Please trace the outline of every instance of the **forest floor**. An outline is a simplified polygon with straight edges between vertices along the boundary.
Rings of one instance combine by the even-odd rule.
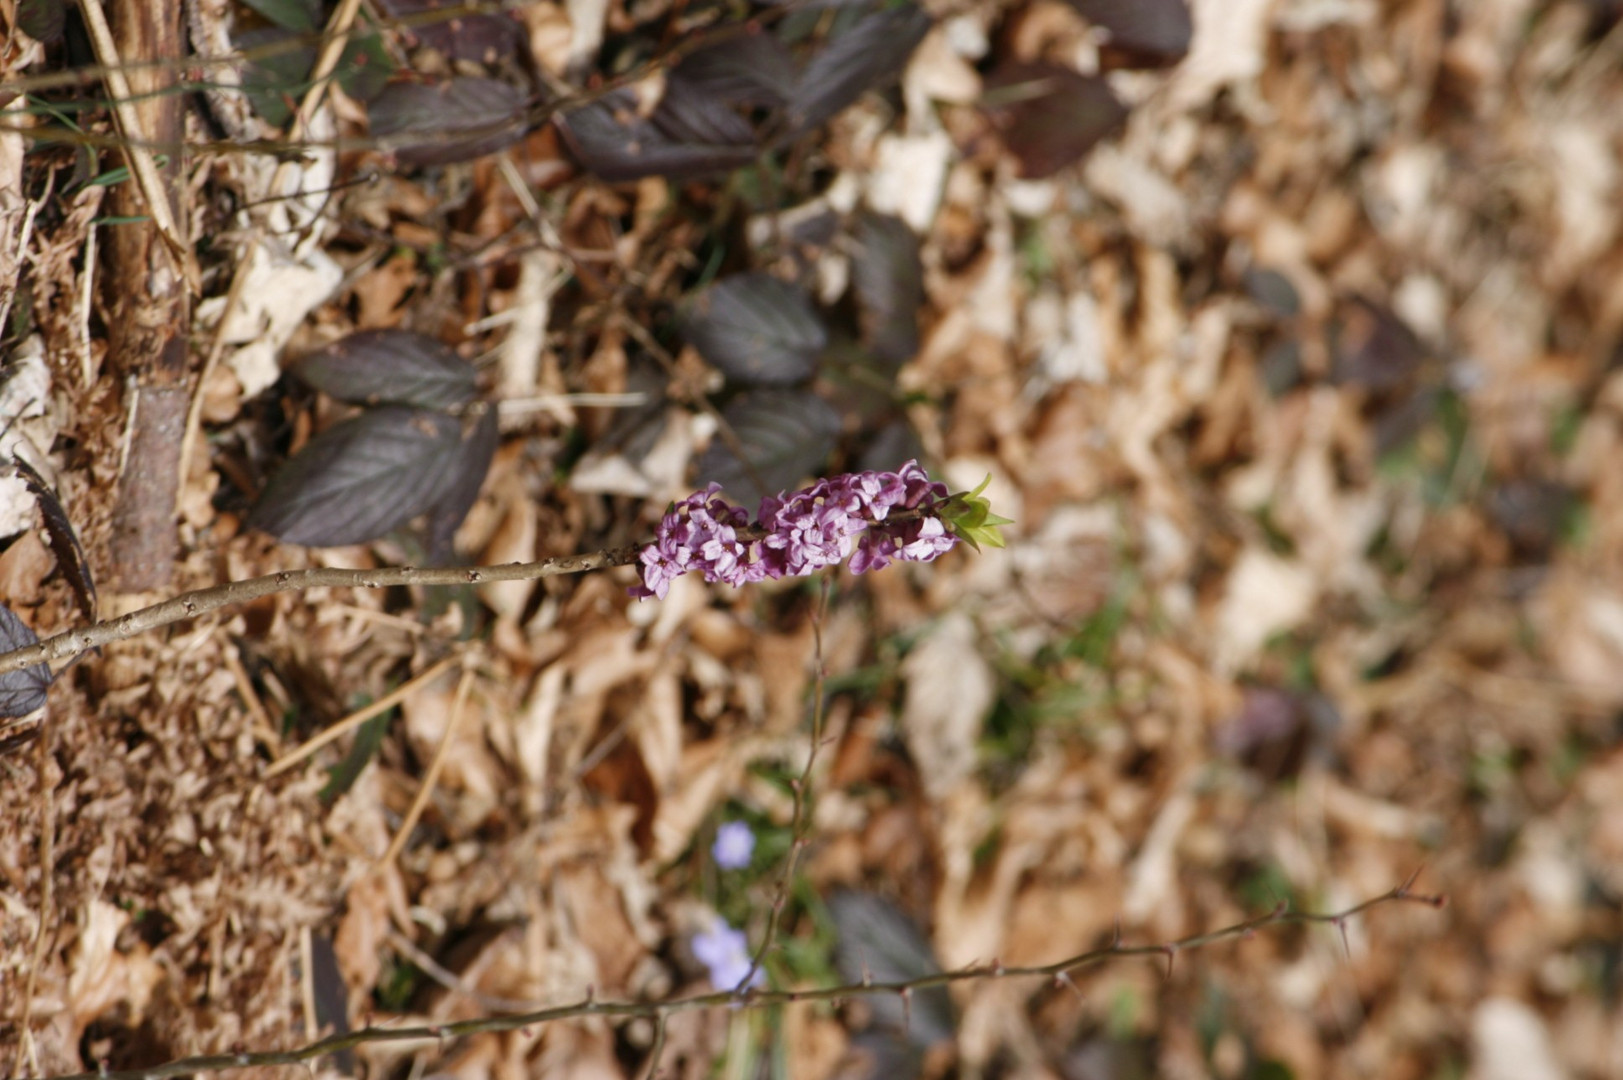
[[[189,383],[198,405],[178,494],[179,548],[168,587],[126,593],[109,552],[129,420],[125,378],[108,344],[121,289],[104,262],[120,153],[21,137],[100,84],[37,88],[9,103],[0,164],[16,298],[3,329],[5,453],[29,456],[56,487],[111,617],[180,591],[300,566],[374,567],[424,558],[411,534],[326,549],[278,542],[244,520],[275,463],[340,414],[280,369],[353,330],[412,329],[475,361],[501,437],[456,549],[482,565],[607,549],[645,537],[690,482],[718,423],[772,444],[813,397],[838,421],[830,471],[918,457],[957,491],[986,478],[1009,546],[851,576],[733,589],[682,578],[663,601],[630,601],[630,569],[447,589],[319,589],[275,595],[108,645],[55,680],[35,737],[0,756],[0,1071],[31,1076],[142,1067],[197,1053],[290,1049],[336,1029],[452,1021],[579,1000],[655,1000],[708,991],[718,919],[768,950],[766,984],[785,990],[991,963],[1038,965],[1111,944],[1167,943],[1274,910],[1336,913],[1408,882],[1447,905],[1385,902],[1337,924],[1268,926],[1240,939],[1086,968],[1069,979],[971,979],[899,1011],[854,1003],[690,1010],[656,1025],[590,1017],[426,1043],[374,1043],[312,1066],[369,1075],[643,1080],[657,1039],[661,1074],[686,1078],[1133,1077],[1596,1078],[1623,1076],[1623,11],[1606,0],[1194,0],[1194,38],[1155,66],[1123,62],[1100,3],[928,2],[933,21],[907,60],[842,111],[819,121],[725,174],[617,179],[628,152],[545,121],[484,155],[380,150],[359,90],[325,100],[299,154],[193,154],[182,213],[199,261]],[[406,29],[389,29],[381,46],[401,69],[550,82],[645,71],[616,122],[636,126],[669,89],[661,49],[745,7],[581,2],[517,4],[476,60],[438,61]],[[882,410],[851,388],[857,361],[748,398],[791,403],[758,425],[683,332],[684,297],[749,270],[798,283],[834,357],[890,356]],[[74,589],[8,478],[0,599],[42,638],[80,623]],[[217,94],[188,96],[188,139],[214,147],[284,129]],[[1104,78],[1122,121],[1080,88],[1056,116],[1006,94],[1038,63]],[[10,40],[0,86],[82,66],[69,46]],[[853,29],[821,9],[773,24],[798,58]],[[403,689],[393,708],[280,770],[272,766],[354,711]],[[756,840],[744,868],[717,865],[717,830],[740,821]],[[116,142],[106,109],[75,122]],[[317,195],[266,204],[273,181]],[[408,145],[426,119],[393,117]]]

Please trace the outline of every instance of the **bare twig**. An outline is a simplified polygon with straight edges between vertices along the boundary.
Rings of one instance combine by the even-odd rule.
[[[1413,875],[1404,885],[1336,913],[1291,912],[1283,903],[1268,913],[1221,929],[1165,943],[1128,946],[1118,942],[1046,965],[1008,967],[995,962],[893,982],[869,982],[806,990],[766,992],[725,991],[668,1001],[599,1001],[590,995],[580,1002],[530,1012],[449,1023],[392,1028],[371,1027],[325,1038],[291,1050],[201,1055],[128,1070],[107,1069],[49,1078],[53,1080],[160,1080],[199,1072],[303,1064],[325,1055],[376,1043],[441,1043],[478,1034],[506,1032],[563,1020],[593,1017],[661,1020],[675,1013],[715,1007],[766,1008],[811,1002],[833,1002],[862,997],[911,994],[927,988],[971,981],[1014,978],[1044,978],[1064,984],[1074,972],[1120,958],[1145,957],[1157,959],[1227,940],[1246,938],[1266,927],[1289,924],[1338,924],[1386,903],[1411,902],[1438,908],[1447,903],[1444,897],[1412,892]]]
[[[426,568],[404,567],[361,570],[325,568],[285,571],[190,592],[111,620],[59,634],[33,646],[0,655],[0,675],[39,663],[54,663],[173,622],[193,618],[268,595],[320,587],[355,588],[382,588],[396,586],[449,586],[513,580],[528,580],[626,565],[634,561],[642,545],[632,545],[589,554],[483,568]]]
[[[35,645],[0,654],[0,675],[41,663],[54,663],[173,622],[194,618],[268,595],[320,587],[373,589],[397,586],[453,586],[517,580],[530,580],[628,565],[636,561],[646,542],[591,553],[489,567],[459,568],[398,567],[360,570],[320,568],[280,572],[193,591],[110,620],[55,635]],[[767,531],[757,525],[737,529],[738,540],[748,543],[764,538]],[[892,510],[888,521],[899,522],[917,519],[925,512],[917,510]]]

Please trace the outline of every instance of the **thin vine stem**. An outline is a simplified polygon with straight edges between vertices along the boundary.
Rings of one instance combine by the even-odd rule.
[[[1291,924],[1323,924],[1341,928],[1349,920],[1385,903],[1410,902],[1441,909],[1447,898],[1411,891],[1418,872],[1404,883],[1380,895],[1335,913],[1294,912],[1282,903],[1268,913],[1216,930],[1158,944],[1124,945],[1120,941],[1046,965],[1006,966],[997,961],[893,982],[867,982],[804,990],[780,991],[730,990],[667,1001],[598,1001],[590,992],[579,1002],[521,1013],[448,1023],[397,1027],[371,1027],[335,1035],[286,1051],[240,1052],[186,1057],[139,1069],[107,1069],[50,1077],[45,1080],[158,1080],[201,1072],[303,1064],[331,1054],[375,1043],[445,1042],[480,1034],[512,1031],[564,1020],[594,1017],[621,1019],[648,1018],[659,1024],[672,1014],[699,1009],[723,1007],[754,1009],[817,1002],[839,1003],[854,998],[887,995],[908,996],[922,989],[970,981],[1021,978],[1047,978],[1062,986],[1069,984],[1071,973],[1117,959],[1138,957],[1171,959],[1180,953],[1227,940],[1244,939],[1267,927]]]

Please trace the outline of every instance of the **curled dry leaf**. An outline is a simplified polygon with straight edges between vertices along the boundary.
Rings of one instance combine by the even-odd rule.
[[[765,273],[745,273],[721,280],[691,299],[681,313],[681,332],[706,360],[732,379],[743,384],[778,386],[804,381],[815,373],[819,357],[828,342],[828,334],[805,292]]]
[[[466,433],[460,419],[434,410],[382,405],[319,433],[272,478],[248,523],[287,542],[316,546],[338,546],[371,541],[397,528],[451,496],[453,486],[470,486],[476,457],[488,464],[488,436],[481,435],[483,417]]]
[[[48,542],[61,572],[73,590],[86,621],[94,622],[97,616],[96,591],[87,558],[69,518],[52,488],[32,466],[19,457],[15,464],[39,507]]]
[[[731,498],[749,505],[763,496],[795,487],[804,477],[818,472],[833,449],[841,425],[838,413],[821,398],[808,392],[762,389],[735,399],[724,408],[722,418],[736,437],[748,462],[747,466],[719,435],[704,452],[697,466],[697,483],[716,481]]]
[[[1023,177],[1037,179],[1048,177],[1085,156],[1098,142],[1116,132],[1126,122],[1127,110],[1101,77],[1082,75],[1068,68],[1046,63],[1014,63],[999,68],[986,79],[982,105],[1000,131],[1005,146],[1018,159]]]
[[[47,689],[54,678],[47,665],[41,663],[0,675],[0,719],[10,719],[24,716],[45,704]],[[39,640],[33,631],[7,606],[0,604],[0,653],[9,652],[37,644]]]
[[[527,102],[524,93],[510,84],[489,78],[466,76],[435,83],[397,82],[386,87],[369,108],[370,131],[381,147],[391,151],[401,162],[420,165],[443,164],[474,159],[516,142],[527,132]]]
[[[441,342],[422,334],[403,330],[386,329],[355,332],[301,359],[292,370],[302,381],[340,400],[357,404],[395,404],[428,408],[452,408],[471,402],[477,394],[477,369]]]

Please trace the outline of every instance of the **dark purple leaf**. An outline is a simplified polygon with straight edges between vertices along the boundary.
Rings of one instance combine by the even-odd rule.
[[[898,79],[912,53],[933,24],[930,15],[911,2],[875,10],[829,42],[809,62],[800,77],[789,110],[790,128],[797,133],[818,126],[856,101],[866,91]]]
[[[443,500],[462,473],[461,465],[468,441],[463,438],[462,420],[439,411],[382,405],[319,433],[272,478],[247,523],[285,541],[312,546],[337,546],[368,542],[399,527]]]
[[[1293,318],[1301,312],[1301,301],[1298,292],[1288,277],[1278,271],[1263,267],[1250,267],[1244,272],[1242,280],[1247,292],[1266,310],[1272,314],[1284,318]]]
[[[383,11],[404,21],[403,32],[416,42],[434,49],[448,58],[489,64],[514,54],[524,42],[523,28],[512,14],[463,13],[450,18],[435,12],[465,6],[462,0],[382,0]]]
[[[1360,385],[1377,392],[1393,390],[1405,383],[1419,368],[1425,357],[1425,349],[1411,330],[1392,312],[1362,298],[1354,298],[1331,325],[1332,376],[1337,383]]]
[[[449,562],[455,554],[454,534],[476,501],[498,444],[498,431],[496,410],[489,407],[470,429],[465,428],[457,454],[455,471],[446,484],[445,494],[429,509],[427,526],[429,561],[431,565],[441,565]]]
[[[15,464],[39,506],[47,538],[61,572],[72,588],[82,613],[88,622],[95,622],[97,615],[96,590],[86,556],[74,529],[54,491],[40,474],[27,462],[20,457],[15,459]]]
[[[1501,484],[1488,491],[1488,509],[1493,519],[1520,555],[1541,559],[1545,558],[1560,539],[1578,501],[1571,489],[1557,482],[1536,478],[1523,478]]]
[[[303,358],[292,369],[306,383],[340,400],[358,404],[393,404],[432,408],[451,408],[471,402],[477,395],[477,371],[473,366],[441,342],[422,334],[403,330],[386,329],[355,332]]]
[[[1059,65],[1017,63],[1001,67],[987,77],[982,105],[1000,131],[1005,145],[1019,161],[1024,178],[1045,178],[1080,159],[1100,141],[1118,130],[1124,124],[1128,111],[1101,77],[1083,75]]]
[[[855,228],[857,247],[852,264],[854,283],[863,313],[864,339],[878,356],[898,366],[916,354],[919,344],[917,314],[924,301],[919,240],[908,225],[897,217],[865,213]]]
[[[663,98],[651,117],[639,116],[634,98],[627,90],[610,94],[583,107],[562,112],[557,119],[560,131],[582,166],[604,181],[619,182],[654,176],[687,179],[720,175],[753,162],[758,152],[754,130],[723,98],[706,92],[686,80],[668,78]]]
[[[654,125],[673,142],[709,145],[754,147],[755,133],[748,121],[724,98],[703,86],[674,74],[667,80],[662,98],[651,119]]]
[[[737,398],[726,406],[721,416],[739,442],[754,474],[742,463],[719,433],[697,463],[698,484],[716,481],[737,501],[749,506],[761,497],[796,487],[801,480],[820,471],[833,447],[840,428],[840,416],[822,399],[810,393],[763,389]]]
[[[745,273],[721,280],[687,302],[681,314],[682,335],[697,348],[704,358],[733,380],[750,385],[787,385],[808,379],[816,370],[817,362],[828,341],[827,332],[807,296],[799,289],[765,273]]]
[[[18,670],[0,674],[0,718],[11,719],[26,715],[45,704],[47,690],[53,678],[49,668],[42,662]],[[7,605],[0,604],[0,654],[32,646],[38,643],[38,638]]]
[[[372,135],[382,148],[392,151],[399,161],[409,164],[441,164],[469,160],[493,152],[522,138],[528,128],[526,95],[508,83],[481,77],[455,77],[439,83],[396,82],[385,88],[368,109]]]
[[[842,889],[829,897],[828,906],[837,934],[835,963],[846,982],[905,982],[936,974],[941,970],[927,938],[913,920],[889,901],[870,893]],[[873,1026],[903,1033],[920,1048],[953,1040],[956,1029],[951,1003],[945,987],[935,987],[914,992],[910,1003],[889,995],[876,996],[867,1001],[874,1019]]]
[[[29,36],[42,43],[55,42],[63,36],[68,5],[61,0],[21,0],[16,9],[17,25]]]
[[[778,108],[788,103],[795,91],[797,72],[795,62],[776,37],[765,33],[753,33],[696,50],[682,59],[671,72],[671,76],[728,103],[764,108]]]
[[[1175,62],[1189,52],[1193,29],[1190,10],[1185,0],[1069,0],[1070,4],[1091,23],[1105,30],[1109,36],[1108,46],[1158,64]]]
[[[913,427],[906,419],[896,419],[887,423],[872,436],[859,461],[859,469],[866,471],[898,471],[908,460],[924,460],[927,452]]]

